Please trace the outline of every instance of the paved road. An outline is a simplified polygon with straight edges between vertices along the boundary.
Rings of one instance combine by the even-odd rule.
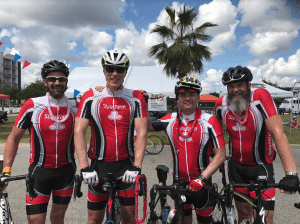
[[[293,204],[300,201],[299,195],[292,195],[280,194],[277,190],[276,198],[275,219],[275,223],[279,224],[290,223],[300,223],[300,210],[294,208]],[[16,224],[23,223],[27,223],[25,207],[25,183],[22,181],[17,181],[9,184],[8,190],[9,198],[9,202],[11,207],[13,219]],[[148,192],[153,184],[157,183],[157,180],[155,168],[158,165],[164,164],[170,167],[170,173],[168,177],[168,182],[171,183],[171,173],[172,169],[171,154],[168,146],[158,155],[150,155],[146,153],[144,161],[143,170],[147,177],[148,181]],[[83,197],[75,201],[71,201],[69,208],[67,212],[65,221],[72,224],[79,223],[86,223],[86,196],[87,188],[85,184],[83,184]],[[20,144],[17,156],[13,166],[13,175],[25,174],[28,168],[29,152],[29,144]],[[279,181],[284,174],[279,157],[278,156],[274,163],[276,176],[276,181]],[[300,171],[300,147],[294,145],[293,150],[298,169]],[[220,179],[220,175],[218,171],[214,177],[214,181],[218,182]],[[0,143],[0,154],[3,154],[4,145]],[[51,208],[51,203],[48,208],[49,212]],[[46,222],[49,223],[49,215]],[[172,205],[174,203],[168,203]]]

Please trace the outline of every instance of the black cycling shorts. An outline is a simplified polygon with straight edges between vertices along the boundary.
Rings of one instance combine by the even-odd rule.
[[[267,163],[255,165],[247,165],[241,164],[231,159],[230,159],[228,164],[229,176],[229,180],[234,183],[250,183],[250,181],[256,182],[258,176],[262,176],[263,175],[267,176],[267,183],[271,184],[275,183],[275,175],[273,165],[272,163]],[[262,197],[264,200],[264,204],[265,210],[274,210],[275,204],[275,188],[271,188],[262,192]],[[236,188],[234,189],[255,199],[255,192],[250,192],[249,189],[243,188]],[[245,200],[235,195],[234,199],[241,202],[245,202]]]
[[[74,182],[74,177],[76,170],[76,166],[72,164],[68,164],[61,167],[53,169],[48,169],[39,167],[35,165],[30,165],[29,172],[33,178],[33,187],[38,196],[31,201],[28,191],[26,197],[26,209],[27,215],[31,215],[43,213],[47,213],[47,206],[50,199],[51,192],[52,196],[53,203],[60,204],[69,204],[73,192]]]
[[[130,159],[126,159],[120,161],[110,162],[106,162],[97,160],[93,160],[91,164],[91,168],[97,171],[99,179],[99,184],[96,186],[88,185],[88,209],[93,210],[101,210],[105,208],[107,203],[108,197],[106,192],[102,190],[103,182],[101,178],[107,177],[107,173],[114,173],[117,178],[123,176],[126,171],[132,167],[132,163]],[[120,180],[117,186],[117,192],[119,196],[119,200],[121,205],[126,206],[133,206],[135,203],[135,197],[134,191],[135,187],[135,183],[125,183]]]
[[[194,206],[198,222],[203,223],[211,223],[212,221],[212,210],[213,212],[212,199],[211,193],[204,189],[199,190],[201,191],[190,191],[189,195],[186,195],[186,200],[184,203],[184,216],[188,216],[192,214],[192,204]],[[206,181],[206,185],[207,185],[211,186],[212,184],[211,178]],[[187,181],[186,183],[187,187],[189,184]]]

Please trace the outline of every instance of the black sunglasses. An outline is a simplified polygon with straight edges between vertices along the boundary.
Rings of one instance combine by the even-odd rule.
[[[56,82],[57,79],[59,82],[65,82],[69,79],[66,77],[57,77],[49,76],[51,77],[46,77],[47,81],[52,82]]]
[[[112,67],[106,66],[108,67],[105,67],[106,72],[111,73],[112,73],[116,70],[117,73],[123,73],[128,69],[124,67]]]

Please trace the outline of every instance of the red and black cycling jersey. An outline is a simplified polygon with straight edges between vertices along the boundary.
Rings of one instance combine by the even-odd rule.
[[[151,123],[155,131],[160,131],[165,130],[168,136],[173,156],[173,173],[174,179],[182,178],[187,182],[199,177],[199,176],[206,168],[210,162],[212,148],[218,148],[225,147],[225,143],[222,128],[217,118],[209,114],[203,112],[197,108],[197,112],[193,116],[189,116],[182,121],[177,126],[178,119],[176,119],[177,113],[168,114],[159,120]],[[183,137],[185,133],[192,131],[189,137]],[[179,129],[184,132],[179,136]],[[194,123],[194,118],[197,121]]]
[[[134,118],[147,117],[146,104],[144,96],[141,92],[124,88],[117,91],[114,95],[107,87],[101,92],[92,89],[86,92],[82,97],[76,117],[84,118],[90,120],[91,128],[91,138],[89,150],[89,158],[94,159],[103,160],[109,162],[123,160],[133,156],[134,154],[133,140],[134,130]]]
[[[217,118],[223,121],[226,127],[230,137],[230,157],[237,162],[247,165],[252,165],[266,163],[272,163],[275,158],[275,152],[272,145],[272,138],[268,129],[265,123],[265,120],[278,114],[277,108],[269,92],[262,88],[260,89],[256,89],[252,94],[248,114],[247,122],[243,125],[238,122],[227,100],[227,96],[220,97],[215,106],[215,110]],[[242,121],[245,115],[245,110],[241,115]]]
[[[42,96],[44,97],[32,98],[27,100],[22,107],[15,121],[14,126],[21,129],[29,129],[31,149],[30,158],[30,163],[41,167],[53,169],[53,168],[57,168],[70,163],[74,163],[74,132],[73,132],[75,117],[77,111],[76,102],[64,98],[57,100],[49,96],[49,102],[47,96]],[[70,114],[67,120],[61,123],[53,122],[50,116],[47,106],[48,102],[50,103],[50,107],[53,115],[57,120],[62,120],[67,115],[68,107],[68,103],[70,106]]]

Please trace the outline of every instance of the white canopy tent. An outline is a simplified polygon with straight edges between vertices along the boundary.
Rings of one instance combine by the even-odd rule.
[[[124,87],[131,89],[141,89],[153,94],[162,93],[166,96],[171,98],[175,98],[174,89],[175,84],[178,79],[167,77],[164,71],[162,66],[130,66],[124,81]],[[80,91],[80,95],[83,95],[83,93],[91,88],[95,88],[97,86],[105,86],[106,82],[102,67],[77,67],[72,70],[69,76],[68,86],[69,88],[66,92],[66,96],[69,98],[73,98],[74,90]]]
[[[293,95],[292,91],[287,91],[271,86],[261,82],[251,82],[251,90],[253,91],[258,88],[264,88],[269,91],[270,95],[271,93],[272,98],[285,98],[292,97]]]

